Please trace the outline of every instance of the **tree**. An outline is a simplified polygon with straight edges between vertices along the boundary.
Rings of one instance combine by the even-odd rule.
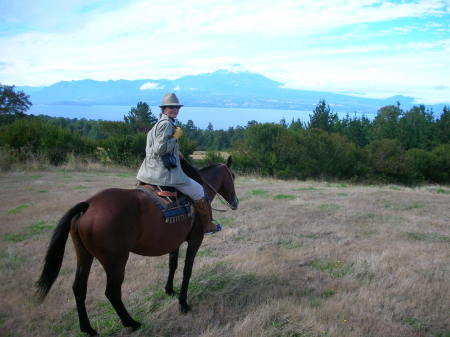
[[[383,107],[379,109],[378,113],[373,122],[373,126],[371,130],[371,140],[389,139],[393,139],[398,138],[399,132],[399,121],[400,117],[403,113],[399,103],[396,105],[391,105]]]
[[[369,143],[369,131],[371,127],[371,122],[367,117],[363,116],[360,118],[355,117],[351,119],[347,113],[347,116],[341,120],[337,124],[337,132],[345,136],[358,146],[363,147]]]
[[[148,104],[144,102],[138,102],[136,107],[131,108],[128,114],[124,118],[125,123],[129,125],[133,130],[139,133],[144,133],[149,131],[153,125],[157,122],[157,118],[153,115],[150,108]]]
[[[337,114],[331,112],[330,106],[326,104],[325,100],[320,100],[313,111],[313,115],[310,115],[310,120],[308,124],[308,128],[316,128],[321,129],[328,132],[332,132],[335,131],[336,125],[338,121],[338,117]]]
[[[440,144],[450,143],[450,107],[448,106],[444,106],[442,115],[440,117],[436,122],[437,134],[437,139]]]
[[[427,149],[431,148],[433,137],[433,115],[431,111],[427,111],[423,105],[413,107],[402,115],[399,121],[399,126],[398,137],[404,148],[406,150],[413,148]]]
[[[29,100],[29,96],[22,91],[15,92],[15,86],[9,86],[0,84],[0,115],[12,115],[23,116],[32,104]]]

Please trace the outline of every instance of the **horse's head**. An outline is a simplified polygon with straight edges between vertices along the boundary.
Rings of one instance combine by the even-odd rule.
[[[233,157],[229,156],[226,163],[225,167],[228,174],[225,173],[224,179],[223,179],[221,187],[218,192],[225,198],[230,205],[231,209],[235,211],[238,207],[239,203],[235,190],[234,179],[235,181],[235,174],[231,171],[232,158]]]
[[[225,199],[229,206],[232,210],[236,210],[238,207],[239,201],[236,195],[234,183],[235,176],[231,169],[232,158],[231,155],[228,159],[226,164],[214,164],[202,169],[200,172],[203,179],[207,183],[207,187],[211,190],[213,196],[217,193]]]

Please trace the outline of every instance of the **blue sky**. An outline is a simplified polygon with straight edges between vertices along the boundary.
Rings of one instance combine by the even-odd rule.
[[[98,80],[121,79],[173,79],[186,75],[210,72],[220,69],[237,69],[260,73],[290,88],[326,91],[372,97],[386,97],[398,94],[415,97],[418,102],[429,103],[450,102],[450,0],[379,1],[373,0],[216,0],[63,0],[0,0],[0,82],[9,85],[49,85],[62,80],[94,79]]]

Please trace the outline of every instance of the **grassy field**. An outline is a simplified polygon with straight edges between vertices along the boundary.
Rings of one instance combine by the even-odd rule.
[[[185,316],[179,312],[177,299],[166,296],[163,290],[168,269],[168,256],[153,258],[132,255],[128,262],[123,290],[124,301],[133,317],[143,323],[143,327],[134,333],[124,328],[104,295],[105,275],[99,263],[95,261],[89,281],[87,305],[93,327],[103,336],[200,336],[204,337],[243,336],[417,336],[450,337],[450,191],[449,187],[431,186],[409,188],[398,186],[367,186],[320,182],[282,181],[240,176],[236,181],[237,191],[241,201],[239,210],[215,214],[225,227],[221,233],[206,237],[196,260],[188,298],[193,310]],[[1,173],[0,178],[0,331],[2,336],[81,336],[71,286],[74,278],[75,258],[72,243],[68,242],[63,266],[59,277],[45,302],[38,306],[33,300],[33,285],[40,273],[46,248],[54,225],[67,209],[102,189],[110,187],[133,188],[135,171],[97,170],[55,170]],[[181,260],[175,283],[180,284],[182,265]],[[225,208],[217,202],[216,208]]]

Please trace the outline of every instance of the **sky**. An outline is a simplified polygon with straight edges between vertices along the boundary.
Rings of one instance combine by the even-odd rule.
[[[256,72],[279,82],[285,87],[299,89],[324,91],[368,97],[382,98],[397,95],[412,96],[417,102],[428,104],[450,102],[450,0],[219,0],[13,0],[0,0],[0,83],[8,85],[47,86],[62,80],[175,79],[183,76],[211,72],[222,69]]]

